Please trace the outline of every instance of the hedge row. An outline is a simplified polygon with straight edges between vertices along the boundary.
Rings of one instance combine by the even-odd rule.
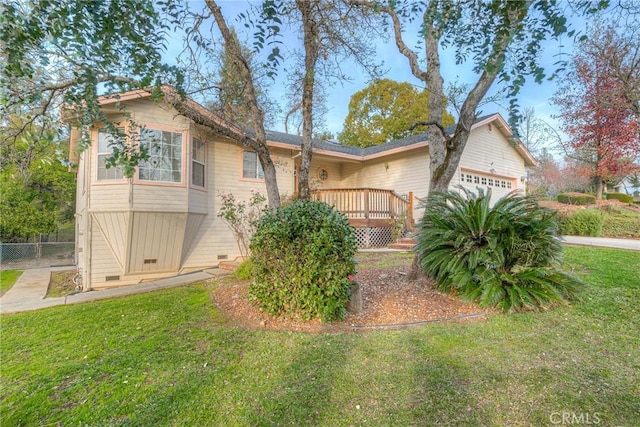
[[[596,209],[583,209],[570,214],[564,214],[559,216],[559,231],[562,235],[585,236],[601,236],[604,219],[602,212]]]
[[[640,239],[640,217],[619,216],[605,215],[602,228],[602,234],[606,236],[615,237]]]
[[[609,200],[618,200],[625,203],[633,203],[633,196],[623,193],[607,193],[606,195],[606,199]]]
[[[577,205],[587,205],[596,203],[596,199],[594,195],[574,192],[570,192],[568,193],[560,193],[556,198],[558,202],[566,204]]]

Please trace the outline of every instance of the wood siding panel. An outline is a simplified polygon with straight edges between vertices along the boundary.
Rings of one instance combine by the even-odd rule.
[[[182,212],[186,212],[188,207],[188,190],[184,187],[179,187],[165,186],[161,185],[134,185],[133,200],[133,210],[139,211]]]
[[[135,212],[132,219],[133,223],[127,273],[155,272],[166,271],[179,271],[186,221],[186,214],[182,213],[150,212]]]
[[[104,236],[94,220],[91,232],[92,237],[91,258],[91,281],[92,287],[100,287],[107,283],[106,277],[111,276],[123,276],[124,272],[120,266]]]
[[[187,219],[183,248],[181,259],[181,265],[184,264],[184,260],[188,258],[189,253],[191,253],[198,244],[199,240],[196,240],[200,230],[201,225],[206,217],[206,215],[197,214],[189,213]]]
[[[93,220],[118,263],[120,269],[124,269],[124,265],[126,257],[127,243],[130,215],[128,212],[92,212]]]

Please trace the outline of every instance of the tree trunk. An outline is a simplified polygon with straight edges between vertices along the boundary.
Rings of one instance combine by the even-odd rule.
[[[304,35],[305,61],[305,73],[303,82],[302,101],[303,130],[301,152],[301,161],[298,173],[298,196],[302,199],[310,199],[310,185],[309,174],[312,156],[313,118],[313,106],[315,75],[315,70],[319,53],[319,37],[317,24],[314,20],[313,7],[314,3],[307,0],[296,0],[296,5],[302,16],[302,20]]]
[[[595,177],[596,185],[596,200],[602,200],[604,187],[604,183],[602,177],[598,176]]]
[[[250,117],[255,136],[253,137],[247,136],[239,141],[255,150],[261,163],[265,177],[268,203],[271,208],[278,208],[281,204],[276,175],[276,171],[268,149],[264,124],[264,113],[259,105],[251,68],[247,59],[243,55],[238,39],[229,29],[218,5],[214,0],[204,0],[210,10],[223,37],[234,67],[238,73],[241,81],[245,84],[245,101]]]

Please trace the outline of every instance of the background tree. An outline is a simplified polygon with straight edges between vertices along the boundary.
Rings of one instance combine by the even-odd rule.
[[[600,21],[595,21],[590,35],[581,45],[581,50],[591,58],[600,58],[611,79],[615,80],[619,91],[620,101],[626,104],[628,108],[632,111],[638,122],[640,124],[640,21],[632,20],[626,22],[617,20],[612,22]],[[640,13],[640,8],[635,14],[636,18]],[[640,131],[640,126],[636,128]]]
[[[368,12],[363,13],[356,10],[345,0],[324,0],[314,1],[300,0],[277,2],[266,0],[261,3],[258,21],[255,25],[259,48],[265,45],[276,44],[268,58],[276,58],[281,54],[277,45],[280,40],[281,18],[286,17],[293,28],[297,27],[302,35],[303,53],[299,55],[303,68],[293,74],[296,78],[292,80],[293,92],[301,94],[300,103],[294,102],[292,111],[299,107],[302,117],[302,142],[300,166],[298,172],[299,198],[308,199],[310,195],[309,168],[311,163],[314,126],[314,107],[321,96],[316,96],[317,86],[325,84],[330,86],[334,81],[348,79],[342,70],[342,61],[348,57],[353,59],[371,74],[376,74],[376,67],[372,61],[375,52],[370,42],[372,38],[366,32],[375,32],[377,27],[368,21],[372,14]]]
[[[0,6],[0,100],[5,114],[29,117],[25,125],[36,124],[42,129],[59,120],[58,110],[63,103],[70,106],[80,127],[106,119],[98,105],[98,96],[105,91],[121,92],[137,88],[148,87],[162,82],[179,84],[181,76],[177,70],[162,63],[161,57],[170,28],[179,18],[177,9],[170,3],[158,2],[159,10],[151,0],[106,0],[100,1],[62,0],[54,2],[39,0],[29,2],[6,0]],[[120,145],[113,150],[121,154],[116,163],[129,173],[143,154]],[[15,128],[13,133],[4,137],[17,139],[26,128]],[[86,134],[83,142],[89,142]]]
[[[637,118],[625,95],[626,87],[616,76],[609,60],[600,55],[603,53],[592,49],[591,41],[578,44],[574,55],[569,77],[563,81],[552,101],[561,108],[558,116],[562,122],[563,129],[569,138],[564,147],[571,157],[588,167],[595,182],[596,198],[601,200],[605,183],[619,181],[639,167],[634,163],[640,151],[640,142]],[[593,36],[600,35],[596,31]]]
[[[53,232],[62,224],[73,220],[75,192],[75,178],[60,159],[69,141],[59,140],[56,131],[51,129],[42,129],[32,124],[27,124],[28,118],[12,117],[8,126],[3,129],[2,133],[14,134],[16,128],[24,128],[19,137],[4,138],[0,146],[0,240],[4,242],[20,242],[35,239],[39,235]]]
[[[533,107],[528,107],[524,109],[517,127],[518,134],[520,139],[528,150],[535,157],[539,155],[550,156],[549,148],[553,147],[557,147],[561,145],[561,137],[557,131],[548,123],[537,116]]]
[[[538,163],[536,167],[529,171],[527,181],[527,194],[531,195],[537,198],[544,198],[553,199],[563,188],[563,177],[560,166],[549,150],[543,147],[540,151],[537,157]]]
[[[426,122],[429,118],[428,110],[424,107],[428,102],[429,93],[425,90],[420,91],[409,83],[394,81],[390,79],[376,79],[364,89],[353,94],[349,103],[349,111],[344,123],[343,131],[339,136],[339,141],[345,145],[364,147],[378,145],[414,134],[424,133],[427,126],[413,126],[417,123]],[[441,121],[444,127],[454,123],[454,118],[446,112]]]
[[[425,84],[430,93],[427,109],[433,117],[423,124],[428,126],[430,148],[430,190],[446,191],[451,180],[455,173],[476,117],[478,106],[496,79],[508,85],[509,95],[514,99],[527,76],[532,76],[540,83],[545,77],[544,70],[536,63],[543,41],[551,37],[558,37],[568,31],[563,5],[543,0],[530,1],[518,0],[506,0],[487,2],[468,0],[454,3],[446,0],[432,0],[424,2],[351,0],[353,4],[364,6],[383,14],[390,20],[396,45],[400,53],[406,57],[413,75]],[[439,50],[443,47],[453,48],[458,63],[471,62],[478,77],[465,97],[453,136],[446,133],[441,119],[444,115],[446,95],[443,88],[444,83]],[[418,53],[406,44],[404,32],[415,19],[420,23],[420,34],[425,51],[426,68],[422,68]],[[577,6],[579,10],[591,9],[591,4],[587,2]]]

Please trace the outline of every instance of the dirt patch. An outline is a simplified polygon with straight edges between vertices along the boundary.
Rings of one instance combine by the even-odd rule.
[[[487,312],[473,303],[469,303],[450,295],[443,294],[435,290],[434,284],[430,279],[408,280],[406,275],[411,271],[411,256],[398,257],[397,255],[382,253],[358,254],[359,262],[355,279],[361,286],[363,302],[363,311],[357,314],[349,313],[344,321],[323,324],[320,320],[309,321],[287,318],[274,318],[262,312],[246,298],[250,281],[241,281],[228,276],[212,293],[215,302],[231,321],[244,327],[276,330],[317,331],[369,330],[374,329],[401,328],[430,322],[453,321],[472,321],[486,318]]]
[[[46,298],[52,298],[65,296],[77,292],[76,285],[73,280],[76,273],[75,269],[66,271],[56,271],[52,272],[49,284],[47,291]]]

